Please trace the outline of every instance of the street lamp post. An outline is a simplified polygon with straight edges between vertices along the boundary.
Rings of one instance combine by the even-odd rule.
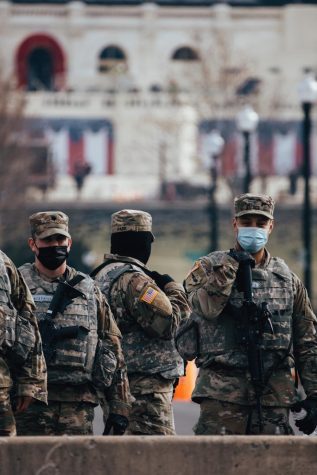
[[[243,189],[243,193],[249,193],[250,185],[252,180],[250,158],[250,137],[251,133],[255,131],[258,124],[259,117],[257,113],[253,109],[250,105],[245,105],[242,110],[238,113],[237,118],[237,128],[242,134],[244,138],[244,165],[245,169]]]
[[[218,249],[219,237],[218,214],[218,207],[216,195],[218,183],[218,159],[223,150],[224,146],[224,139],[217,130],[212,130],[208,136],[207,141],[207,149],[210,162],[209,171],[210,169],[210,196],[209,205],[210,227],[210,252],[214,251]]]
[[[310,188],[311,164],[310,144],[311,122],[311,110],[313,105],[317,98],[317,82],[312,73],[307,73],[298,86],[298,92],[303,112],[302,132],[303,144],[303,161],[304,195],[302,222],[303,232],[304,256],[304,281],[308,294],[311,299],[312,285],[312,277],[311,266],[312,260],[311,215],[312,209],[311,205]]]

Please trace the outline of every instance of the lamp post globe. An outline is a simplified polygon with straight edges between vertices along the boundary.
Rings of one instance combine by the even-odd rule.
[[[304,282],[309,296],[312,300],[312,246],[312,231],[311,227],[312,221],[312,212],[310,190],[311,164],[310,135],[311,137],[311,110],[317,99],[317,82],[314,76],[311,72],[307,72],[301,81],[298,86],[298,94],[303,113],[302,131],[303,153],[303,161],[302,168],[304,183],[304,196],[302,220],[304,255]]]
[[[250,134],[256,130],[259,120],[259,116],[250,105],[245,105],[242,109],[237,115],[236,121],[238,130],[241,132],[244,138],[244,157],[245,171],[243,191],[248,194],[252,178],[251,176],[250,157]]]
[[[301,104],[307,103],[312,105],[316,102],[317,98],[317,82],[312,72],[308,72],[300,82],[298,85],[298,94]]]
[[[208,151],[210,156],[213,159],[221,154],[223,150],[224,146],[224,139],[216,129],[214,129],[208,134],[207,141]]]
[[[218,205],[216,197],[216,193],[218,184],[218,158],[222,152],[224,148],[225,143],[223,138],[218,131],[215,129],[208,134],[207,141],[207,147],[208,155],[210,166],[210,196],[209,205],[210,227],[210,251],[214,251],[218,249],[219,236],[218,223]]]

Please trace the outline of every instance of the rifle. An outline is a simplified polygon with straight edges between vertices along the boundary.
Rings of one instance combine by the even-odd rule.
[[[243,292],[244,297],[240,314],[240,318],[242,333],[242,343],[247,349],[248,364],[251,377],[251,381],[254,388],[256,401],[256,406],[258,418],[259,433],[263,432],[263,423],[261,399],[264,389],[267,383],[264,372],[263,349],[263,332],[267,332],[274,334],[270,313],[267,302],[262,302],[260,307],[253,301],[252,286],[252,271],[251,267],[254,262],[250,257],[250,260],[240,262],[239,269],[237,273],[237,288],[239,292]],[[252,410],[249,416],[246,433],[251,434]]]
[[[55,346],[56,342],[62,339],[83,338],[90,330],[82,326],[76,326],[62,327],[55,324],[54,319],[57,313],[63,313],[66,307],[77,297],[81,297],[86,298],[85,294],[72,286],[84,278],[82,275],[77,276],[69,282],[64,281],[59,283],[54,294],[45,318],[38,323],[42,339],[43,351],[47,365],[52,360],[56,350]]]

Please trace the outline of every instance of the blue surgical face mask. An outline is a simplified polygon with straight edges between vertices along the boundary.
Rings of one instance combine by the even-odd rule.
[[[246,251],[253,254],[264,248],[268,240],[268,230],[263,228],[253,227],[239,227],[238,230],[237,240],[241,247]]]

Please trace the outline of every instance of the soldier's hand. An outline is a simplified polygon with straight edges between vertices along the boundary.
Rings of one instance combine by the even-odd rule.
[[[230,249],[228,255],[234,259],[240,264],[245,264],[249,263],[253,268],[255,265],[255,261],[254,259],[248,252],[244,251],[239,251],[234,249]]]
[[[106,422],[104,430],[103,435],[109,435],[111,431],[112,429],[113,431],[113,435],[123,435],[127,428],[129,423],[128,419],[124,416],[118,414],[110,413]]]
[[[299,429],[301,431],[308,435],[314,431],[317,426],[317,399],[307,398],[305,400],[298,402],[292,407],[292,411],[299,412],[303,409],[307,412],[304,418],[295,421],[295,424]]]
[[[20,396],[16,398],[15,403],[15,412],[17,413],[24,412],[34,400],[31,396]]]
[[[152,271],[148,272],[148,274],[155,282],[160,289],[164,291],[165,285],[171,282],[174,282],[174,279],[170,276],[167,274],[161,274],[155,271]]]

